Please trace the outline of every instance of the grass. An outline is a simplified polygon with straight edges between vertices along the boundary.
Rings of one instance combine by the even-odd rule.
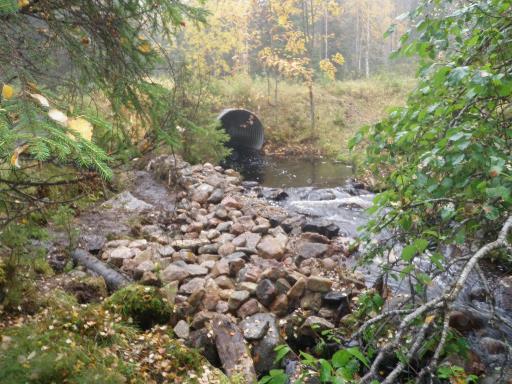
[[[350,157],[347,145],[349,140],[360,127],[378,122],[393,107],[404,105],[407,93],[414,87],[415,79],[387,76],[379,76],[366,80],[355,80],[330,82],[326,81],[315,86],[316,116],[316,131],[312,131],[310,125],[308,90],[303,84],[282,81],[278,83],[277,102],[274,93],[275,82],[271,84],[271,93],[269,97],[267,79],[252,79],[248,76],[237,76],[218,81],[216,85],[218,95],[217,104],[211,106],[217,111],[229,107],[246,108],[256,113],[264,125],[267,143],[265,149],[266,153],[323,156],[347,161]]]

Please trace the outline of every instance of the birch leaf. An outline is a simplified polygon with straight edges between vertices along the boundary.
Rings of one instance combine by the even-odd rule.
[[[13,87],[7,84],[4,84],[2,88],[2,98],[6,100],[9,100],[14,95],[14,91]]]
[[[43,96],[39,94],[29,94],[32,98],[39,102],[39,103],[42,107],[49,108],[50,106],[49,101]]]
[[[68,121],[68,117],[62,112],[60,110],[54,109],[50,109],[48,113],[48,116],[53,120],[63,126],[67,126]]]
[[[13,153],[10,160],[10,163],[12,167],[20,168],[19,160],[19,156],[29,147],[28,144],[26,144],[16,148]]]
[[[88,121],[82,118],[78,117],[79,118],[74,118],[69,120],[68,123],[68,128],[69,128],[77,132],[85,139],[89,141],[91,141],[92,140],[93,128],[92,124]],[[71,134],[70,137],[72,136]]]

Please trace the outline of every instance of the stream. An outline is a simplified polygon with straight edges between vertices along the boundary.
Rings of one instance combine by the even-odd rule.
[[[331,222],[340,227],[340,235],[348,237],[358,236],[360,226],[364,225],[368,219],[365,210],[371,206],[374,194],[364,190],[353,181],[353,169],[346,164],[318,159],[286,158],[265,157],[254,154],[243,158],[237,154],[226,164],[238,170],[244,177],[249,186],[253,182],[258,182],[260,195],[293,212],[323,222]],[[479,356],[479,360],[487,367],[487,373],[499,367],[509,366],[510,350],[508,346],[512,343],[512,277],[505,277],[499,266],[492,264],[484,267],[490,288],[495,296],[491,298],[485,297],[484,287],[475,273],[471,275],[457,302],[456,327],[466,337],[472,350]],[[349,263],[364,275],[368,286],[372,286],[378,276],[379,268],[377,264],[361,267],[357,266],[357,260],[353,260]],[[445,286],[447,278],[446,274],[435,279],[429,289],[429,296],[433,297],[441,293]],[[409,287],[405,282],[389,281],[389,285],[395,294],[407,294]],[[489,320],[492,311],[488,300],[494,301],[496,312],[510,324],[496,324]],[[427,271],[431,262],[427,260],[417,262],[417,268]],[[456,277],[458,270],[452,267],[447,273]],[[485,383],[500,382],[491,375]]]

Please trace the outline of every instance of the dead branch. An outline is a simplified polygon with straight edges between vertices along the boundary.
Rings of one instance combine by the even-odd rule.
[[[413,339],[415,340],[406,355],[408,361],[414,356],[425,337],[424,333],[431,323],[433,318],[427,321],[426,316],[437,316],[442,308],[444,315],[444,319],[440,342],[437,347],[431,360],[423,374],[432,373],[437,367],[439,358],[445,345],[448,331],[448,314],[454,301],[456,300],[464,286],[471,272],[477,268],[479,262],[493,250],[510,246],[507,237],[512,227],[512,216],[510,216],[503,225],[496,240],[483,246],[475,253],[468,260],[462,269],[456,281],[450,285],[446,287],[442,295],[432,299],[419,306],[404,317],[401,322],[393,339],[386,345],[381,348],[367,374],[362,377],[361,382],[363,384],[368,382],[377,377],[379,367],[387,353],[397,351],[403,342],[404,337],[413,333],[417,332]],[[401,361],[384,379],[382,383],[388,384],[393,383],[405,367],[405,362]],[[400,314],[393,311],[378,316],[379,320],[371,319],[362,325],[356,334],[360,334],[365,329],[369,326],[389,316]],[[416,327],[411,327],[411,324],[420,317],[426,317],[419,332]]]

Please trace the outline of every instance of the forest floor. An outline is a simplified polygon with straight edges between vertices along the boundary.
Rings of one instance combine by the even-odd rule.
[[[270,85],[270,94],[267,81],[263,79],[255,80],[248,77],[238,76],[220,81],[217,85],[219,95],[214,108],[218,110],[237,107],[252,110],[260,119],[265,127],[266,143],[264,153],[272,155],[288,155],[312,157],[321,156],[344,161],[351,161],[351,155],[348,149],[348,140],[363,126],[375,123],[383,119],[392,108],[404,105],[406,96],[415,85],[415,79],[406,77],[377,76],[370,79],[339,81],[319,84],[315,86],[316,124],[315,130],[311,130],[308,90],[303,84],[280,81],[277,85],[277,95],[274,81]]]

